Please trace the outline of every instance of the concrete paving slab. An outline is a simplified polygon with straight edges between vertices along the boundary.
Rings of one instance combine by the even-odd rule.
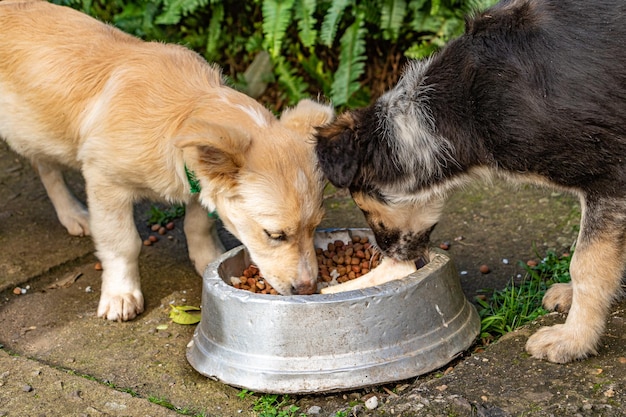
[[[95,317],[100,288],[100,272],[93,268],[97,262],[90,239],[70,237],[63,231],[31,167],[0,143],[0,332],[0,416],[73,416],[102,415],[155,416],[179,414],[224,417],[257,415],[252,406],[258,396],[240,396],[241,390],[208,379],[196,373],[186,361],[185,351],[194,327],[174,324],[168,319],[170,304],[200,305],[201,282],[188,259],[181,222],[155,245],[143,248],[140,264],[147,311],[129,323],[112,323]],[[446,416],[450,415],[599,416],[626,415],[624,396],[626,373],[624,303],[615,305],[599,356],[563,366],[530,359],[523,349],[526,338],[537,325],[516,333],[477,353],[474,347],[443,369],[407,381],[343,393],[291,397],[301,416]],[[567,251],[575,238],[579,213],[576,201],[569,196],[529,187],[513,189],[498,183],[488,186],[478,185],[452,197],[443,217],[433,235],[433,243],[450,242],[449,252],[458,267],[464,292],[471,299],[485,288],[502,288],[522,271],[519,262],[550,250]],[[345,193],[330,194],[326,202],[328,214],[321,227],[364,227],[363,218]],[[137,206],[136,219],[142,238],[151,233],[145,222],[148,203]],[[82,196],[80,175],[70,175],[70,183]],[[365,399],[377,396],[379,405],[371,410],[364,406]],[[477,268],[487,262],[493,272],[484,276]],[[555,315],[539,320],[545,322],[563,321],[563,316]],[[13,293],[15,286],[25,290],[18,295]]]

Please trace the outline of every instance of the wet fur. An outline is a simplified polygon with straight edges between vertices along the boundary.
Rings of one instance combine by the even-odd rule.
[[[596,353],[611,303],[620,293],[620,284],[626,265],[626,47],[626,28],[623,23],[626,5],[622,0],[597,1],[579,0],[514,0],[503,2],[467,21],[466,33],[429,60],[411,63],[398,84],[369,107],[343,114],[332,124],[318,130],[317,157],[331,183],[349,188],[373,230],[378,244],[385,255],[405,260],[425,256],[429,230],[438,221],[445,200],[451,191],[473,180],[497,175],[515,182],[528,182],[571,192],[580,198],[582,209],[581,227],[570,269],[573,283],[551,287],[544,299],[545,308],[570,310],[565,324],[541,329],[529,339],[526,348],[533,356],[555,362],[567,362]]]
[[[257,102],[225,85],[219,70],[188,49],[175,45],[142,41],[72,9],[44,2],[2,1],[0,7],[0,136],[18,153],[30,159],[39,174],[62,224],[74,235],[92,235],[104,269],[98,315],[111,320],[129,320],[143,311],[144,303],[139,281],[138,256],[142,246],[133,217],[133,204],[142,198],[187,204],[184,225],[190,257],[201,275],[209,262],[224,251],[207,211],[217,210],[226,227],[243,242],[268,281],[282,294],[313,292],[318,271],[312,236],[322,217],[323,174],[316,168],[312,137],[313,126],[326,123],[334,116],[331,108],[305,99],[278,119]],[[65,166],[80,170],[85,179],[89,211],[67,189],[61,171]],[[200,194],[192,194],[185,172],[185,166],[195,173],[202,187]]]

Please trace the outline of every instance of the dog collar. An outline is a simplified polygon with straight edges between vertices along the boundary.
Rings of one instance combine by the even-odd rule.
[[[190,192],[195,195],[201,191],[201,187],[199,182],[194,172],[188,169],[185,164],[185,171],[190,187]],[[207,213],[210,218],[216,219],[218,218],[217,211]]]
[[[198,181],[194,172],[189,170],[185,164],[185,171],[190,187],[190,193],[195,194],[199,193],[201,189],[199,181]]]

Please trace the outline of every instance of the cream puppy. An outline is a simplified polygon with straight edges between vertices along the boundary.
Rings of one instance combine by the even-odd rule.
[[[311,137],[314,127],[330,121],[334,114],[330,107],[305,100],[283,114],[280,120],[256,101],[226,86],[219,70],[188,49],[175,45],[142,41],[75,10],[41,1],[0,1],[0,136],[18,153],[30,159],[37,170],[61,222],[71,235],[92,235],[103,269],[101,295],[97,315],[110,320],[130,320],[143,311],[144,301],[140,286],[138,257],[142,244],[133,219],[133,204],[141,199],[186,203],[185,229],[190,257],[201,274],[209,262],[224,251],[206,211],[217,210],[226,227],[244,244],[270,284],[283,294],[314,292],[318,272],[312,236],[322,217],[323,176],[316,167]],[[62,166],[80,170],[85,178],[89,211],[68,191],[62,176]],[[200,193],[192,194],[186,171],[194,173],[201,187]]]

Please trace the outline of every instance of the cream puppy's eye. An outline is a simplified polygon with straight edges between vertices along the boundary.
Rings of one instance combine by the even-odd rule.
[[[283,232],[271,232],[267,230],[264,230],[264,231],[269,238],[273,240],[279,241],[283,241],[286,240],[286,234]]]

